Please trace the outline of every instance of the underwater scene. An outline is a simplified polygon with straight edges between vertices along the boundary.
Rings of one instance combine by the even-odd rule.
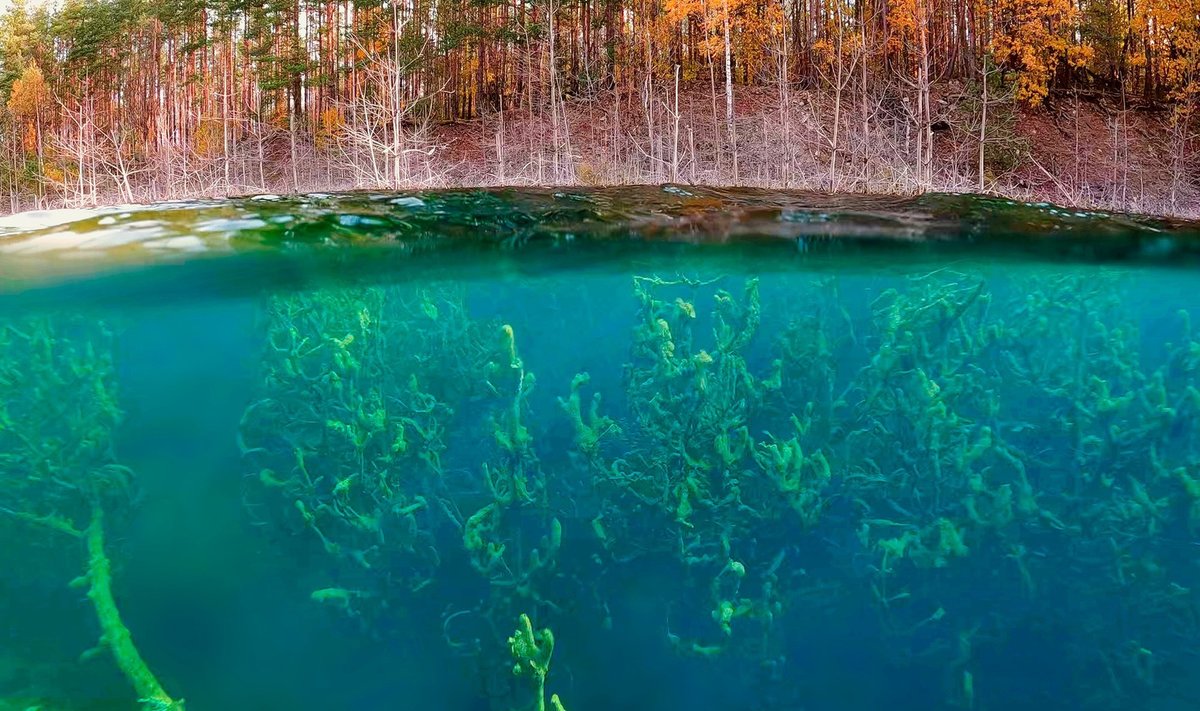
[[[0,233],[0,647],[0,710],[467,709],[485,711],[637,709],[1159,709],[1200,708],[1200,299],[1195,225],[953,196],[885,200],[651,188],[611,191],[315,196],[109,210]]]

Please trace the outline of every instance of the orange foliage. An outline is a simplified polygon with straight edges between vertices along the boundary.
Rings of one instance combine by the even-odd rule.
[[[826,17],[821,37],[812,45],[814,60],[819,67],[833,68],[840,62],[844,67],[856,53],[863,49],[862,37],[845,18],[854,16],[855,8],[850,0],[827,0]],[[907,7],[904,0],[899,0],[893,6],[895,13],[893,28],[909,32],[915,27],[912,12],[914,8]]]
[[[33,118],[37,113],[48,101],[49,93],[42,71],[36,64],[31,64],[14,83],[7,104],[8,109],[15,118],[26,119]]]
[[[68,176],[64,170],[52,164],[46,164],[43,168],[43,176],[49,181],[54,184],[62,184],[67,180]]]
[[[655,19],[651,32],[658,51],[655,58],[655,73],[669,80],[673,78],[677,52],[685,45],[695,51],[686,54],[681,62],[681,77],[685,82],[699,78],[702,67],[707,74],[707,62],[712,61],[720,66],[724,52],[724,26],[727,16],[730,23],[731,44],[736,63],[751,80],[758,76],[779,39],[786,20],[783,7],[779,0],[764,2],[757,0],[662,0],[662,11]]]
[[[920,26],[925,22],[925,0],[895,0],[889,5],[888,22],[891,31],[887,39],[886,48],[889,54],[896,54],[904,52],[907,47],[911,46]]]
[[[220,120],[215,118],[206,118],[201,120],[193,137],[193,148],[198,155],[206,158],[218,155],[223,149],[223,130]]]
[[[1200,96],[1200,0],[1146,0],[1139,4],[1131,27],[1142,42],[1146,52],[1131,56],[1131,64],[1135,67],[1145,70],[1149,61],[1152,72],[1171,98],[1178,100],[1194,100]]]
[[[998,63],[1017,71],[1016,94],[1018,100],[1031,105],[1040,102],[1047,96],[1053,74],[1062,62],[1075,67],[1084,65],[1091,58],[1092,48],[1076,44],[1073,40],[1078,27],[1078,12],[1071,0],[995,0],[994,13],[997,29],[991,47]]]
[[[782,28],[786,27],[787,21],[782,3],[778,1],[762,3],[749,2],[742,0],[736,3],[739,12],[736,24],[737,31],[735,44],[736,52],[740,57],[747,76],[751,78],[758,77],[769,63],[772,51],[782,39]]]
[[[341,110],[331,107],[323,110],[320,115],[319,122],[315,137],[317,147],[324,149],[333,143],[341,132],[344,121]]]

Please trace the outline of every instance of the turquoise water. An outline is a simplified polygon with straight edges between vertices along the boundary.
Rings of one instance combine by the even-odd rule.
[[[40,226],[10,226],[0,241],[0,404],[0,709],[161,709],[180,699],[194,709],[534,709],[613,709],[1188,709],[1200,702],[1194,671],[1200,646],[1200,343],[1194,225],[963,197],[890,199],[652,188],[585,192],[484,192],[262,199],[39,217]]]

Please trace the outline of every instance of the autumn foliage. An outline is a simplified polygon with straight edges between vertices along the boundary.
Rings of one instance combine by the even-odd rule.
[[[734,93],[742,87],[772,88],[780,98],[782,117],[798,91],[836,92],[836,111],[848,110],[850,93],[864,113],[868,95],[883,112],[887,97],[905,99],[904,132],[922,140],[916,152],[922,184],[928,183],[936,96],[942,86],[979,86],[988,68],[993,96],[1007,95],[1027,109],[1041,109],[1061,95],[1112,97],[1126,107],[1132,100],[1190,121],[1200,90],[1200,0],[672,0],[441,0],[433,4],[382,0],[69,0],[55,9],[18,0],[0,17],[0,88],[8,169],[2,181],[11,193],[47,199],[68,189],[88,193],[87,174],[122,174],[126,188],[154,162],[189,167],[218,160],[223,184],[254,185],[281,156],[303,165],[306,155],[338,155],[372,163],[371,174],[399,176],[423,149],[399,144],[399,131],[409,140],[414,126],[520,114],[542,117],[553,127],[552,149],[573,152],[568,108],[589,102],[650,112],[670,103],[678,85],[710,93],[714,128],[726,154],[736,154]],[[676,106],[671,122],[646,121],[648,130],[679,129],[657,161],[676,160],[684,140]],[[844,130],[823,128],[833,174]]]

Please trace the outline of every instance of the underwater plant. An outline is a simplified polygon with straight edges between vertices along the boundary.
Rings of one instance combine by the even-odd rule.
[[[948,706],[986,709],[993,688],[987,664],[1034,608],[1048,630],[1073,630],[1061,645],[1071,670],[1107,680],[1088,708],[1117,708],[1142,695],[1162,692],[1184,673],[1189,646],[1174,631],[1200,631],[1197,573],[1182,542],[1200,527],[1200,381],[1200,346],[1184,316],[1181,334],[1151,366],[1114,278],[1058,276],[995,283],[980,275],[941,270],[900,280],[859,284],[852,300],[834,277],[773,290],[768,280],[641,276],[633,279],[629,340],[614,339],[613,372],[547,369],[522,340],[544,325],[515,313],[476,319],[465,293],[452,287],[340,289],[276,296],[268,303],[263,382],[241,421],[251,515],[321,555],[328,584],[308,596],[354,617],[440,614],[449,646],[477,663],[493,706],[561,707],[545,693],[553,636],[532,626],[588,614],[607,635],[628,581],[651,570],[662,577],[662,593],[648,604],[662,620],[659,650],[740,675],[764,700],[796,691],[788,654],[804,645],[804,627],[848,598],[873,606],[892,664],[920,664],[942,676]],[[517,674],[502,656],[504,630],[519,613],[528,613],[507,641]],[[535,385],[561,383],[547,399]]]
[[[512,669],[515,676],[528,678],[531,684],[534,698],[533,706],[538,711],[545,711],[547,705],[546,682],[554,649],[555,639],[550,629],[535,630],[528,615],[522,613],[518,619],[518,626],[508,641],[514,664]],[[552,711],[566,711],[557,693],[549,696],[549,706]]]
[[[407,289],[370,287],[279,295],[268,301],[262,385],[243,413],[239,437],[247,467],[247,511],[266,529],[291,532],[299,544],[323,552],[327,585],[309,593],[309,598],[374,627],[384,616],[400,614],[438,580],[440,567],[469,565],[483,589],[468,608],[442,611],[447,621],[472,611],[495,631],[520,610],[553,608],[545,590],[554,577],[564,529],[547,502],[547,489],[527,423],[528,398],[537,380],[521,359],[513,327],[467,316],[461,293],[453,289]],[[455,647],[476,656],[490,645],[478,639]]]
[[[432,292],[359,288],[277,296],[269,302],[262,388],[243,415],[239,440],[252,473],[250,513],[281,528],[308,535],[336,562],[341,594],[313,593],[314,601],[334,603],[351,613],[386,605],[390,585],[417,591],[430,583],[441,558],[434,530],[447,515],[457,526],[464,523],[443,497],[448,431],[461,415],[454,407],[485,384],[480,376],[485,365],[481,330],[464,320],[455,298]],[[453,364],[467,372],[453,372]]]

